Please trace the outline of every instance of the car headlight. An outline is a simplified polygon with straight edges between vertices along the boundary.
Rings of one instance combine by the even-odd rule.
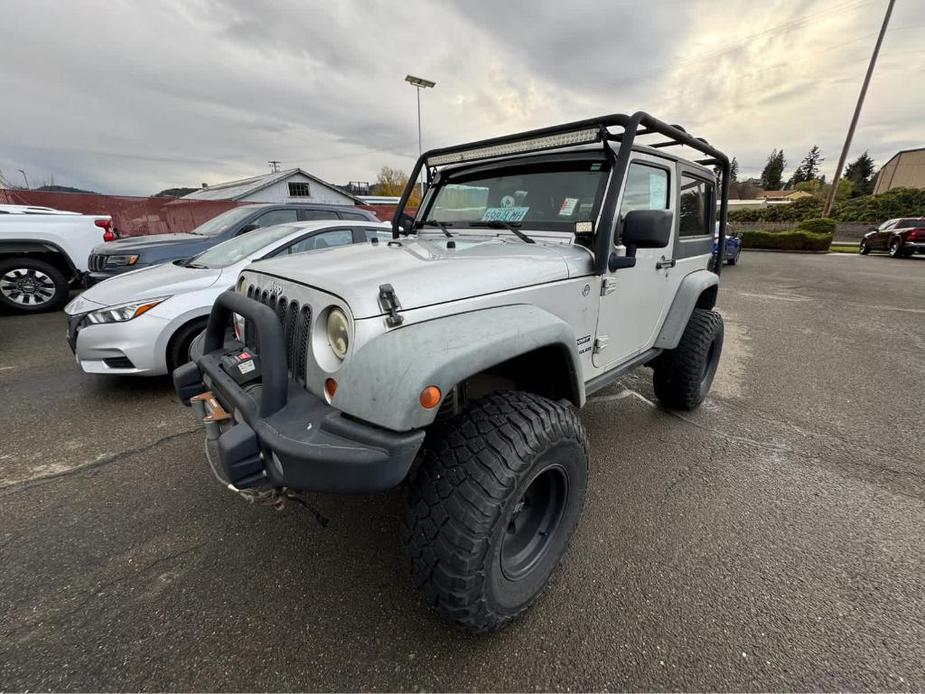
[[[332,350],[337,357],[342,360],[346,357],[349,344],[349,328],[347,319],[344,313],[337,307],[331,309],[328,313],[326,324],[326,333],[328,342]]]
[[[145,313],[164,301],[170,297],[160,297],[141,301],[123,304],[109,307],[92,312],[87,315],[87,319],[90,324],[96,324],[120,322],[124,322],[137,317]]]
[[[129,266],[134,265],[138,262],[139,255],[110,255],[106,257],[105,264],[109,266]]]

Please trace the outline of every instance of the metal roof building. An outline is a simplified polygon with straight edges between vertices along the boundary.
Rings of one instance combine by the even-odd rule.
[[[358,198],[318,178],[299,168],[294,168],[258,176],[210,185],[203,184],[202,188],[183,197],[184,200],[229,200],[268,203],[307,202],[348,205],[363,204]]]
[[[874,189],[874,194],[880,194],[897,187],[916,188],[925,188],[925,147],[914,149],[909,149],[900,151],[886,162],[878,173]]]

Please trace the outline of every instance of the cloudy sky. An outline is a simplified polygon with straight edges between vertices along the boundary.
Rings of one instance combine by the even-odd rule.
[[[266,172],[268,159],[280,159],[285,167],[300,166],[329,181],[372,180],[383,165],[409,168],[417,151],[415,93],[402,79],[410,72],[438,82],[423,94],[424,148],[428,148],[617,111],[647,110],[669,122],[678,122],[738,158],[742,174],[758,173],[772,147],[784,148],[790,170],[814,143],[826,156],[824,171],[831,176],[887,0],[534,0],[517,3],[482,0],[402,2],[206,0],[143,1],[129,0],[1,0],[0,15],[0,171],[12,183],[22,183],[21,168],[34,186],[50,182],[118,194],[151,194],[163,188],[213,183]],[[880,164],[898,149],[925,145],[925,1],[898,0],[852,149],[852,157],[867,149]]]

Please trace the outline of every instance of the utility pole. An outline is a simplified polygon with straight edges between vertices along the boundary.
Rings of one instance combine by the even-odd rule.
[[[435,82],[410,75],[407,75],[404,80],[416,88],[417,96],[417,119],[419,147],[419,158],[422,153],[422,140],[421,117],[421,107],[420,96],[422,88],[434,88]],[[422,199],[424,192],[424,188],[423,177],[420,180]]]
[[[272,172],[274,173],[279,172],[279,164],[282,163],[278,160],[269,160],[268,163],[270,165],[271,171]]]
[[[823,213],[823,217],[828,217],[831,213],[833,207],[845,161],[847,157],[866,94],[892,12],[895,0],[889,0],[881,28],[870,61],[858,98],[856,106],[832,182],[832,187],[826,202]]]
[[[18,169],[18,170],[22,175],[24,179],[26,185],[26,189],[29,190],[31,189],[27,178],[26,173],[23,169]]]

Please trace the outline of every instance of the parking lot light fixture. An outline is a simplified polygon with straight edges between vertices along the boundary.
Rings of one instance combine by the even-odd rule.
[[[417,120],[419,148],[419,158],[422,152],[421,106],[420,95],[422,88],[431,88],[435,87],[436,82],[415,76],[408,74],[404,80],[416,88],[417,100]],[[422,179],[421,184],[421,193],[423,198],[424,188]]]

